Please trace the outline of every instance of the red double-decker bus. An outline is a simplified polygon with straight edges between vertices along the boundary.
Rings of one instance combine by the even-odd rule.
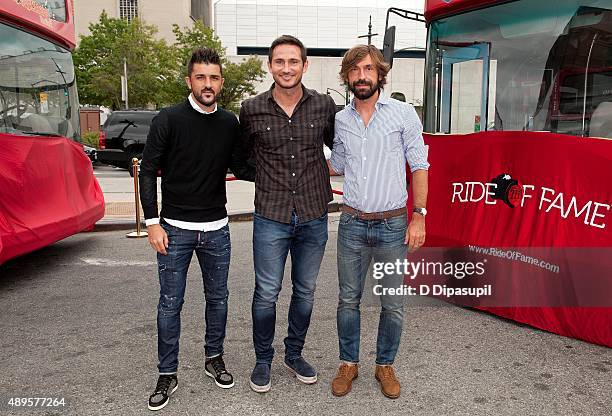
[[[79,142],[79,106],[71,51],[75,45],[72,0],[0,0],[0,264],[11,258],[35,250],[90,227],[104,215],[103,194],[93,174],[91,163]]]
[[[612,3],[608,0],[426,0],[424,17],[428,28],[424,88],[423,124],[431,162],[427,228],[429,249],[443,259],[455,261],[480,261],[486,263],[486,283],[491,284],[492,295],[468,302],[472,306],[556,333],[612,347],[612,140]],[[459,285],[477,286],[484,281],[480,278]],[[454,278],[444,282],[452,288]],[[457,296],[449,300],[462,303]]]

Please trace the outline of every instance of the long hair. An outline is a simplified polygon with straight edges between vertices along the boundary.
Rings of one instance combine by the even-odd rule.
[[[347,51],[344,56],[341,64],[340,77],[341,81],[348,85],[348,75],[350,70],[358,64],[358,63],[369,55],[371,58],[373,63],[377,69],[379,79],[380,79],[379,83],[382,88],[386,83],[386,77],[391,67],[385,62],[382,54],[379,49],[372,45],[357,45]]]

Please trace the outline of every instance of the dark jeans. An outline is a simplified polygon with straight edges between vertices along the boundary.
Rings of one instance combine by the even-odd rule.
[[[403,262],[407,254],[407,247],[404,243],[407,227],[405,215],[383,220],[362,220],[343,212],[340,218],[337,245],[337,253],[339,288],[339,302],[337,310],[337,327],[339,340],[340,360],[355,363],[359,362],[360,320],[360,303],[370,262],[394,263],[398,260]],[[376,364],[384,365],[393,363],[400,343],[403,321],[403,295],[380,295],[381,309],[377,337]],[[378,283],[387,288],[399,288],[403,283],[403,273],[392,273],[384,276]]]
[[[185,230],[162,222],[162,226],[168,235],[169,245],[166,256],[158,253],[158,260],[160,287],[160,294],[157,317],[158,337],[158,367],[160,374],[176,373],[178,366],[179,340],[181,328],[180,323],[180,314],[184,301],[187,273],[194,250],[201,268],[205,297],[205,311],[204,315],[206,324],[205,339],[205,354],[208,358],[222,353],[225,334],[228,308],[227,304],[228,296],[227,282],[230,260],[231,249],[229,228],[227,225],[216,231],[204,232]]]
[[[254,219],[253,243],[255,275],[255,288],[252,305],[253,339],[257,362],[271,364],[274,352],[272,345],[274,339],[276,318],[276,303],[281,289],[287,255],[291,252],[291,268],[292,293],[288,316],[288,334],[284,341],[286,358],[292,360],[301,355],[310,321],[314,300],[316,281],[328,237],[327,213],[319,218],[302,223],[294,212],[290,224],[280,223],[255,214]]]

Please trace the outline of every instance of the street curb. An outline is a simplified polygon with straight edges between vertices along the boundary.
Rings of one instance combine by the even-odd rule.
[[[87,231],[88,232],[104,232],[111,231],[132,230],[136,229],[135,220],[122,217],[117,218],[105,217],[95,224],[93,230]],[[228,216],[230,222],[237,222],[252,221],[253,215],[252,211],[239,211],[237,212],[229,213]],[[329,204],[328,205],[328,212],[331,213],[340,211],[343,205],[342,203],[334,202]],[[146,228],[143,221],[142,226],[144,230]]]

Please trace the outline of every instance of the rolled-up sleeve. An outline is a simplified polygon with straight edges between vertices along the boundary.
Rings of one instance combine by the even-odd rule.
[[[402,133],[402,138],[404,153],[409,166],[411,173],[417,170],[428,170],[430,165],[428,162],[428,148],[424,143],[422,132],[422,125],[415,110],[412,106],[407,106],[407,109],[404,122],[404,127]]]
[[[339,174],[344,174],[346,160],[344,144],[338,127],[338,118],[336,114],[336,119],[334,131],[334,136],[332,152],[330,160],[330,163],[334,171]]]

